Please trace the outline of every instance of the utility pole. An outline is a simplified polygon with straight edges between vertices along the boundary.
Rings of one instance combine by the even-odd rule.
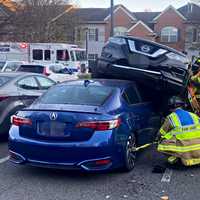
[[[110,10],[111,22],[111,27],[109,28],[111,28],[110,32],[110,36],[111,38],[114,34],[114,0],[111,0]]]

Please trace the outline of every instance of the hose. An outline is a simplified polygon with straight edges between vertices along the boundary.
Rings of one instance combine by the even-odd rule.
[[[148,143],[139,147],[135,147],[131,150],[135,151],[139,151],[143,149],[147,148],[155,144],[158,144],[158,142],[154,142],[152,143]]]

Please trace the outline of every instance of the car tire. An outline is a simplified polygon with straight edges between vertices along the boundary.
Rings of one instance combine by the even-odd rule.
[[[135,166],[136,154],[136,139],[134,134],[133,134],[129,136],[126,143],[124,151],[124,156],[123,161],[124,159],[123,171],[128,172],[132,171]]]

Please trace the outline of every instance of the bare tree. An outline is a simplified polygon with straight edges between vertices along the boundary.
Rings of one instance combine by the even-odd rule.
[[[72,17],[73,15],[73,9],[70,9],[70,12],[66,12],[72,7],[68,3],[68,1],[58,0],[18,0],[18,5],[15,16],[12,17],[13,33],[15,41],[38,42],[59,42],[63,41],[68,42],[72,42],[67,40],[67,36],[66,27],[71,28],[75,27],[76,19]]]
[[[10,37],[10,22],[14,12],[15,8],[15,4],[13,4],[8,0],[0,0],[0,39],[1,41],[5,40]]]

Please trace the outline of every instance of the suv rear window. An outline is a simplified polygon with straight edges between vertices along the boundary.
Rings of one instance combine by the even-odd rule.
[[[0,77],[0,87],[5,84],[10,80],[13,79],[11,77],[1,76]]]
[[[44,67],[39,65],[21,65],[18,70],[18,71],[27,72],[38,73],[42,74],[44,70]]]
[[[79,86],[73,85],[74,86],[67,85],[69,86],[64,85],[66,86],[58,86],[51,89],[43,96],[40,99],[40,103],[45,104],[63,104],[80,105],[84,105],[99,106],[105,103],[105,102],[113,92],[114,88],[110,87],[92,86],[86,86],[88,87],[77,85]]]

